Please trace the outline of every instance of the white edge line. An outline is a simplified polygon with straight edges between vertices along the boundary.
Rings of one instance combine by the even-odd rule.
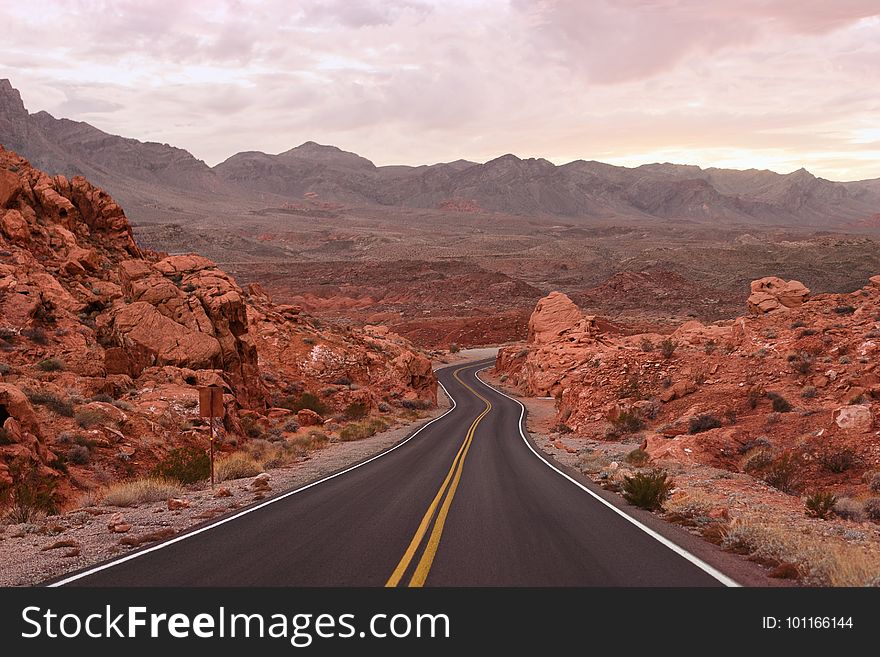
[[[235,520],[241,517],[347,473],[363,466],[394,451],[414,438],[422,431],[432,424],[438,421],[453,411],[458,404],[442,383],[438,380],[438,384],[451,402],[452,406],[444,413],[421,426],[408,437],[394,446],[355,465],[286,493],[279,495],[257,505],[250,507],[235,514],[151,547],[89,569],[48,585],[47,588],[56,588],[91,575],[164,548]]]
[[[539,455],[529,442],[523,430],[523,421],[526,407],[518,400],[490,385],[480,378],[479,373],[489,368],[484,368],[475,373],[475,378],[484,386],[513,401],[519,405],[521,410],[518,426],[520,435],[528,448],[538,459],[548,467],[577,486],[616,513],[659,542],[728,587],[741,587],[741,585],[701,559],[642,523],[553,465],[547,460]]]

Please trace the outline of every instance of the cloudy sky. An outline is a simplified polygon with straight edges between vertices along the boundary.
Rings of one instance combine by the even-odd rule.
[[[846,180],[880,177],[880,2],[873,0],[275,0],[264,1],[186,0],[48,0],[38,4],[0,0],[4,39],[0,43],[0,77],[8,77],[21,92],[28,109],[89,122],[108,132],[181,146],[212,165],[241,150],[282,151],[308,140],[334,144],[383,164],[419,164],[465,158],[482,162],[510,151],[522,157],[545,157],[558,163],[580,158],[630,165],[659,161],[790,171],[803,166],[829,179]]]

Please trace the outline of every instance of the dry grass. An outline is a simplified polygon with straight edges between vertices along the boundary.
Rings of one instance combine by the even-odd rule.
[[[669,513],[676,514],[689,518],[702,517],[707,517],[711,510],[720,506],[720,504],[704,493],[698,490],[693,490],[682,494],[678,494],[668,499],[664,506],[665,510]]]
[[[730,523],[723,540],[723,546],[733,551],[761,560],[772,560],[795,565],[806,583],[815,586],[867,586],[876,584],[880,570],[880,553],[832,538],[796,531],[777,522],[770,522],[753,517],[739,517]]]
[[[109,487],[103,497],[103,503],[111,506],[128,507],[143,503],[148,503],[167,500],[169,498],[181,496],[184,492],[182,487],[175,482],[166,479],[155,477],[144,477],[115,484]]]
[[[263,464],[247,453],[239,451],[233,453],[218,461],[215,467],[215,474],[218,481],[225,481],[255,476],[264,470]]]

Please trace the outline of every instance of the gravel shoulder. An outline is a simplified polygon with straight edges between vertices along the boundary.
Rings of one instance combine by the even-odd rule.
[[[255,484],[255,477],[226,481],[216,487],[213,493],[209,485],[189,486],[184,496],[186,507],[170,509],[167,501],[142,504],[136,507],[91,506],[48,517],[38,522],[0,526],[0,586],[33,586],[126,554],[240,510],[249,505],[289,491],[332,474],[373,456],[400,442],[421,426],[445,412],[451,404],[441,390],[438,396],[438,407],[414,422],[356,441],[332,443],[291,464],[267,470],[269,488]],[[131,526],[120,534],[109,527]],[[216,496],[222,486],[229,495]]]
[[[720,547],[717,540],[707,539],[705,532],[710,527],[722,529],[741,522],[763,525],[770,530],[780,527],[833,540],[854,540],[872,554],[880,543],[880,532],[870,523],[832,522],[806,518],[799,499],[780,495],[750,477],[706,466],[685,466],[675,463],[660,464],[675,478],[676,488],[664,514],[650,513],[629,505],[614,489],[623,472],[633,472],[624,460],[628,452],[639,447],[640,442],[594,441],[554,432],[553,425],[556,416],[554,400],[524,396],[503,382],[491,369],[481,376],[486,382],[523,403],[527,410],[527,429],[535,447],[569,474],[585,483],[592,483],[596,492],[640,521],[683,547],[744,586],[757,587],[800,586],[803,581],[780,576],[773,571],[779,566],[770,559],[748,557]]]

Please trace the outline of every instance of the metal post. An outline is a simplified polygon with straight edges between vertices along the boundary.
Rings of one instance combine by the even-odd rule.
[[[210,451],[211,473],[211,485],[213,490],[215,484],[214,465],[214,417],[215,416],[211,415],[210,420]]]

